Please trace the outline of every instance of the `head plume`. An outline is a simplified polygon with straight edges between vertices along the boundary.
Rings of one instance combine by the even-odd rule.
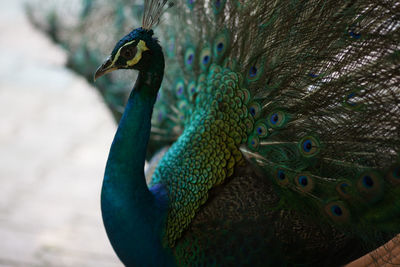
[[[174,5],[175,4],[171,1],[167,0],[145,0],[144,5],[144,10],[142,24],[142,28],[145,29],[149,30],[158,25],[161,17],[166,10]]]

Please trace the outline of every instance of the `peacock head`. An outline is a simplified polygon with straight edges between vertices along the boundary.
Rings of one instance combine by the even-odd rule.
[[[153,62],[161,56],[162,58],[162,51],[161,47],[158,43],[157,39],[153,38],[153,30],[149,30],[141,28],[137,28],[122,38],[115,46],[111,54],[96,71],[94,77],[95,80],[100,77],[117,69],[133,69],[141,71],[146,71]]]

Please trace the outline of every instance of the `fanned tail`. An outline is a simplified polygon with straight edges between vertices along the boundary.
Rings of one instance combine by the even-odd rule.
[[[241,152],[277,186],[286,208],[303,211],[321,218],[321,222],[335,224],[342,230],[363,237],[372,247],[400,231],[400,182],[400,88],[400,44],[400,5],[394,1],[356,1],[341,3],[330,1],[210,1],[206,3],[195,1],[178,2],[170,21],[174,26],[165,25],[167,63],[166,76],[170,85],[164,88],[157,107],[158,121],[154,122],[155,130],[166,128],[174,130],[165,134],[159,133],[158,138],[170,138],[182,132],[193,110],[196,97],[204,88],[199,87],[212,63],[227,67],[240,74],[241,86],[245,88],[246,110],[252,116],[244,122],[248,127],[248,141],[242,145]]]

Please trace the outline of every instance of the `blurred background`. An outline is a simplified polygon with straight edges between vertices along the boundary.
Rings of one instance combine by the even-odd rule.
[[[0,120],[0,266],[122,266],[109,245],[102,223],[100,209],[100,190],[104,168],[108,152],[116,127],[115,121],[119,116],[126,92],[120,88],[130,89],[125,86],[116,86],[106,94],[102,89],[112,78],[102,81],[94,87],[87,80],[97,65],[112,47],[115,39],[111,38],[107,43],[94,27],[91,34],[82,25],[81,19],[89,9],[90,1],[34,1],[18,0],[10,1],[0,0],[3,7],[0,11]],[[87,39],[79,36],[96,37],[95,45],[102,44],[95,59],[84,65],[80,65],[91,57],[85,49]],[[55,31],[59,19],[65,28]],[[71,38],[72,31],[81,33],[76,39]],[[70,69],[80,69],[81,76]],[[61,14],[57,18],[55,10]],[[128,78],[130,74],[123,74]]]

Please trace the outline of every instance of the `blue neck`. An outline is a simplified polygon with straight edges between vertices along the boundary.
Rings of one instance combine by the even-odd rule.
[[[154,194],[147,187],[144,174],[144,167],[145,157],[151,126],[151,115],[163,74],[164,64],[157,64],[151,71],[139,73],[139,77],[130,96],[111,147],[106,167],[101,196],[101,201],[103,220],[110,241],[115,251],[123,263],[127,266],[170,266],[173,262],[170,252],[162,246],[162,232],[165,227],[166,209],[167,203],[162,190],[158,189]]]

